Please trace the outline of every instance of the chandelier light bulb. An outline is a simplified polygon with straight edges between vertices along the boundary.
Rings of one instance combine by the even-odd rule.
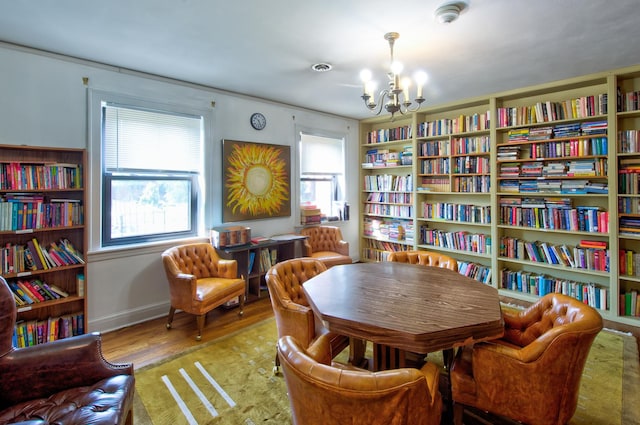
[[[422,99],[423,95],[423,87],[427,81],[428,77],[425,71],[417,71],[414,77],[415,81],[416,79],[417,89],[417,97]]]
[[[395,75],[398,75],[402,73],[403,69],[403,64],[397,61],[394,61],[391,65],[390,70],[391,68],[391,72]]]
[[[360,77],[361,81],[365,83],[370,81],[372,77],[372,74],[370,70],[368,69],[363,69],[360,73]]]

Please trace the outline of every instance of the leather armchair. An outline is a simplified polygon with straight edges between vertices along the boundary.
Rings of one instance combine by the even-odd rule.
[[[187,313],[196,315],[198,332],[196,340],[200,341],[205,322],[206,314],[210,311],[226,302],[239,297],[240,309],[238,314],[242,316],[245,299],[245,281],[237,276],[237,262],[233,260],[221,259],[210,243],[195,243],[177,246],[167,249],[162,255],[163,264],[169,284],[171,304],[166,327],[170,329],[176,309],[180,309]]]
[[[305,256],[317,259],[323,262],[328,268],[335,265],[346,264],[352,264],[353,260],[349,255],[349,243],[343,239],[340,228],[335,226],[314,226],[301,229],[300,234],[307,237],[304,243],[303,252]]]
[[[370,425],[439,425],[442,411],[442,399],[438,389],[439,369],[432,363],[427,363],[420,370],[409,368],[372,372],[331,362],[330,342],[324,334],[306,349],[292,335],[279,338],[278,351],[288,391],[294,425],[329,425],[333,424]]]
[[[555,425],[566,424],[575,413],[581,376],[592,342],[603,326],[602,319],[596,310],[573,298],[560,294],[553,293],[544,296],[526,310],[516,313],[504,312],[505,333],[502,339],[464,347],[457,353],[451,372],[452,395],[454,403],[454,423],[462,424],[463,404],[532,425]]]
[[[319,260],[303,257],[283,261],[276,264],[269,269],[265,277],[275,317],[279,337],[288,335],[293,336],[306,348],[317,338],[325,333],[330,342],[331,358],[338,356],[349,344],[349,337],[329,332],[319,321],[315,320],[315,316],[302,289],[302,285],[309,279],[327,270],[326,266]],[[279,358],[276,354],[274,373],[278,373]],[[364,348],[362,348],[362,356],[364,353]]]
[[[412,250],[406,251],[391,252],[387,258],[387,261],[401,262],[404,263],[417,264],[427,266],[446,268],[454,271],[458,271],[457,266],[457,261],[453,258],[446,255],[435,252],[420,250]]]
[[[53,424],[122,424],[133,425],[134,372],[132,364],[111,364],[102,357],[100,334],[94,333],[82,335],[24,348],[15,348],[12,344],[12,334],[16,321],[16,306],[11,292],[5,280],[0,276],[0,425],[19,423],[38,425]]]

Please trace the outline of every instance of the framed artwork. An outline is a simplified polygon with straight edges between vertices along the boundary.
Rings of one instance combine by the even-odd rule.
[[[278,217],[291,216],[291,181],[290,146],[228,140],[223,140],[223,205],[222,216],[223,222],[229,222]]]

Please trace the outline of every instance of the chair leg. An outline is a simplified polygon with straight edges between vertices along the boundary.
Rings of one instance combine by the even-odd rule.
[[[167,329],[171,329],[172,322],[173,320],[176,309],[172,306],[171,305],[167,321],[166,327]]]
[[[280,362],[278,352],[276,348],[275,362],[274,360],[274,363],[273,374],[277,376],[280,375]]]
[[[198,333],[196,337],[196,341],[200,341],[202,338],[202,332],[204,327],[206,315],[204,314],[202,315],[198,315],[197,318],[197,323]]]
[[[240,295],[239,298],[239,310],[238,314],[239,316],[243,316],[244,312],[245,296],[246,295]]]

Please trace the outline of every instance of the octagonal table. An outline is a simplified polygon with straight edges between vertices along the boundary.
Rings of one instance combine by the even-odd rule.
[[[445,363],[452,359],[452,350],[456,347],[480,341],[498,338],[503,335],[504,326],[497,289],[448,269],[393,262],[378,262],[335,266],[305,282],[303,288],[311,307],[324,326],[332,332],[370,341],[374,344],[373,370],[381,370],[406,366],[406,352],[425,353],[445,351]]]

